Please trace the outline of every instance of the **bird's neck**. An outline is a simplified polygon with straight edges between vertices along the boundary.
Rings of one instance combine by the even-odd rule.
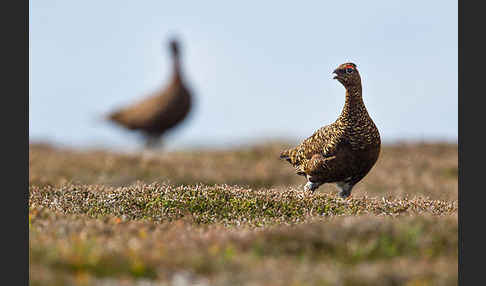
[[[346,94],[345,103],[342,111],[340,117],[342,119],[351,120],[354,118],[358,118],[367,113],[362,97],[362,89],[361,85],[357,85],[346,88]]]
[[[173,80],[179,82],[183,81],[182,80],[181,67],[180,58],[176,56],[173,60]]]

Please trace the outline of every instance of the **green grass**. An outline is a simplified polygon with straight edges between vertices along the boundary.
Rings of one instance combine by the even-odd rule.
[[[200,224],[222,223],[231,224],[237,224],[242,222],[263,225],[269,223],[287,223],[301,221],[307,217],[318,216],[361,215],[365,214],[382,215],[409,215],[424,214],[445,215],[457,212],[457,203],[444,201],[421,198],[388,200],[384,198],[360,198],[342,199],[333,194],[319,193],[310,194],[300,190],[289,188],[261,189],[255,190],[223,185],[217,186],[205,186],[201,185],[176,187],[171,185],[154,183],[149,185],[142,183],[138,183],[127,187],[112,187],[100,185],[65,185],[61,187],[43,187],[31,186],[30,191],[30,206],[51,208],[66,214],[86,214],[92,217],[100,217],[106,215],[124,216],[133,220],[139,220],[143,219],[156,222],[178,219],[186,215],[190,215],[195,223]]]

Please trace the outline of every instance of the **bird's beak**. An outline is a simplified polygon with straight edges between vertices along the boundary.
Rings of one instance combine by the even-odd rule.
[[[334,74],[336,75],[332,78],[334,79],[337,79],[339,76],[338,69],[336,69],[333,71],[333,75]]]

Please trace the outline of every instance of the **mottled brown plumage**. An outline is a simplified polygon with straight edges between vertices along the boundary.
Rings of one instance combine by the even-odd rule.
[[[362,98],[361,78],[355,64],[351,63],[346,63],[341,65],[334,71],[335,77],[346,89],[346,98],[342,112],[335,122],[321,128],[295,148],[283,151],[279,157],[285,159],[295,167],[298,175],[306,176],[308,181],[304,190],[314,190],[324,183],[336,183],[339,189],[341,197],[348,197],[351,193],[353,186],[366,176],[377,160],[379,155],[381,142],[379,132],[367,111]]]
[[[191,96],[190,92],[183,82],[181,71],[179,51],[179,43],[173,39],[170,43],[170,47],[173,63],[173,68],[171,80],[166,88],[156,91],[150,96],[132,105],[113,112],[108,116],[110,120],[130,130],[141,131],[146,137],[146,146],[151,146],[166,132],[177,125],[185,119],[191,108]]]

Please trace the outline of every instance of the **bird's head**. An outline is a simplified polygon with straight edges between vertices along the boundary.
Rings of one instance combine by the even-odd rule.
[[[179,46],[180,46],[178,41],[176,40],[178,39],[172,38],[169,43],[170,51],[173,57],[178,57],[179,55]]]
[[[360,85],[361,83],[361,79],[356,65],[353,63],[348,62],[348,63],[341,64],[341,65],[332,72],[336,74],[333,78],[333,79],[337,79],[346,89],[350,87]]]

